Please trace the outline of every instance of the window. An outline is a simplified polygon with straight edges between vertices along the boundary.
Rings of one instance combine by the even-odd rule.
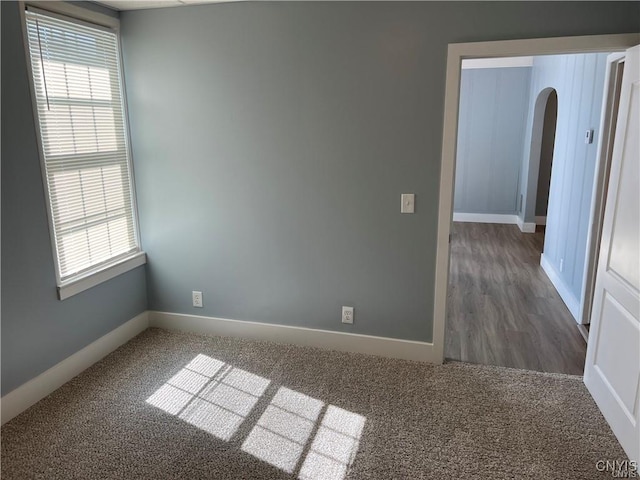
[[[33,83],[34,100],[37,112],[43,168],[49,207],[50,227],[55,254],[59,295],[62,299],[145,262],[139,245],[129,149],[121,79],[118,31],[28,7],[25,13],[28,47]]]

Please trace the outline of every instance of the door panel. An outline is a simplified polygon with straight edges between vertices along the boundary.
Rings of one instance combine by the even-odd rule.
[[[635,402],[638,387],[637,382],[629,382],[624,373],[630,373],[632,377],[637,377],[640,373],[640,362],[630,366],[628,371],[618,368],[624,362],[627,356],[636,357],[640,356],[640,346],[637,341],[639,324],[634,318],[633,314],[629,312],[604,289],[604,297],[602,303],[601,322],[599,327],[597,345],[601,348],[597,348],[594,358],[594,366],[596,371],[601,377],[603,381],[608,382],[611,390],[615,395],[616,399],[629,418],[633,419],[635,415]],[[614,344],[617,348],[608,348]]]
[[[585,368],[584,382],[625,451],[631,460],[640,461],[640,233],[640,46],[636,46],[626,53],[616,130],[597,270],[589,340]]]
[[[628,161],[623,163],[621,173],[622,180],[619,187],[619,198],[623,199],[620,204],[616,206],[609,268],[617,273],[621,279],[627,280],[636,291],[640,289],[640,253],[639,249],[640,231],[638,219],[640,215],[640,185],[631,183],[631,179],[638,179],[639,161]],[[640,151],[637,133],[631,133],[640,131],[640,82],[632,85],[631,92],[623,155],[632,159],[640,159]]]

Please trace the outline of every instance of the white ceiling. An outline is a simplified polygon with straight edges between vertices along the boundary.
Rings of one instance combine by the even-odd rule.
[[[187,5],[208,4],[218,3],[239,2],[250,1],[248,0],[93,0],[98,3],[120,11],[156,8],[175,7]],[[315,1],[313,0],[287,0],[290,1]],[[354,1],[352,0],[327,0],[330,1]],[[428,0],[409,0],[412,1],[430,1]],[[393,1],[407,1],[405,0],[390,0]],[[366,0],[354,0],[357,1],[368,1]],[[375,1],[385,1],[383,0],[372,0]],[[484,1],[482,0],[471,0],[474,1]],[[512,0],[502,0],[505,1],[514,1]]]
[[[212,3],[221,3],[233,1],[239,1],[237,0],[99,0],[96,2],[120,11],[127,10],[131,10],[155,8],[174,7],[186,5],[190,5]]]

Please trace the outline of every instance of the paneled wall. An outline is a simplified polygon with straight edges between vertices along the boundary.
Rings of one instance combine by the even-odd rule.
[[[462,69],[461,81],[454,205],[455,213],[517,214],[518,206],[519,179],[528,107],[531,68],[527,67]]]
[[[532,128],[536,102],[541,94],[545,96],[550,88],[557,92],[558,102],[557,122],[547,217],[547,223],[544,250],[544,259],[561,281],[560,292],[573,313],[580,304],[588,229],[597,151],[607,54],[584,54],[535,57],[532,72],[532,83],[528,132]],[[530,176],[525,184],[526,198],[525,212],[527,221],[534,221],[535,212],[538,172],[530,162],[526,167]],[[594,129],[593,144],[584,144],[585,132]],[[531,140],[530,136],[525,142],[525,152],[530,146]]]

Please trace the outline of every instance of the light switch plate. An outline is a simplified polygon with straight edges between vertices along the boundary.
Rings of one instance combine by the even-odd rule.
[[[401,213],[414,213],[415,207],[415,194],[401,194]]]
[[[593,143],[594,131],[593,129],[590,129],[586,131],[585,136],[585,144],[591,144]]]

